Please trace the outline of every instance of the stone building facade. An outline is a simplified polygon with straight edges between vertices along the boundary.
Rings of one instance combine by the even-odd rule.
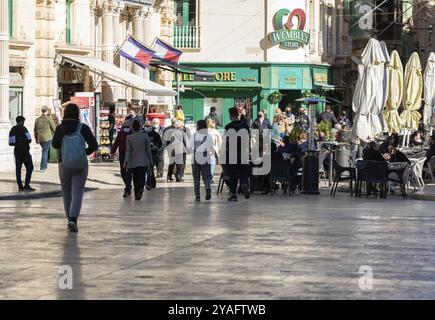
[[[40,108],[45,105],[52,107],[54,98],[65,102],[76,92],[102,92],[102,101],[134,100],[139,101],[146,98],[142,93],[98,78],[92,73],[63,66],[56,65],[54,61],[56,54],[93,55],[138,75],[151,78],[155,81],[168,86],[172,84],[172,74],[157,70],[145,71],[114,55],[117,46],[121,44],[128,34],[133,35],[149,46],[156,36],[171,43],[173,32],[174,12],[173,0],[0,0],[0,170],[13,167],[13,151],[7,144],[7,134],[14,122],[15,117],[20,114],[26,118],[26,125],[32,133],[34,120],[40,113]],[[165,101],[150,101],[150,103],[169,103]]]

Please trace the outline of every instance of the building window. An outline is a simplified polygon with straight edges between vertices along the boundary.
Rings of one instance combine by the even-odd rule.
[[[67,44],[71,44],[71,4],[72,0],[66,0],[66,42]]]
[[[174,28],[174,46],[182,48],[199,48],[199,36],[198,13],[198,0],[175,0],[175,8],[176,22]]]
[[[8,0],[8,26],[9,36],[12,37],[13,35],[13,0]]]

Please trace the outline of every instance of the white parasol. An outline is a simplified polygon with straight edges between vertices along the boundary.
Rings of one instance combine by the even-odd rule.
[[[425,83],[424,86],[424,97],[425,103],[424,112],[423,117],[424,115],[424,123],[430,126],[431,122],[431,118],[434,114],[435,102],[435,53],[431,52],[429,57],[425,71],[424,78]]]
[[[358,63],[359,75],[354,94],[352,106],[355,113],[354,124],[352,132],[352,139],[359,139],[365,141],[372,139],[378,134],[382,132],[382,128],[379,115],[383,107],[384,85],[383,81],[384,77],[384,72],[385,57],[380,44],[376,39],[370,39],[362,54],[360,63]]]

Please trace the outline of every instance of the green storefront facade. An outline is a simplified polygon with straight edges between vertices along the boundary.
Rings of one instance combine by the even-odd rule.
[[[320,89],[329,88],[328,83],[329,65],[267,63],[184,63],[183,65],[216,74],[215,81],[199,81],[189,74],[182,74],[180,84],[183,89],[180,95],[180,103],[183,107],[187,123],[193,123],[207,115],[210,107],[215,106],[225,125],[229,122],[228,109],[237,105],[245,105],[254,119],[259,109],[265,109],[270,118],[278,106],[283,108],[290,103],[295,106],[300,106],[294,100],[302,97],[303,93],[316,91]],[[269,96],[278,90],[283,96],[282,101],[278,104],[271,104]]]

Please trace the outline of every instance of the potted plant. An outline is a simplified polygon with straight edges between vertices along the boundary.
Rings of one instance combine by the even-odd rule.
[[[275,105],[281,102],[283,96],[279,91],[275,91],[269,95],[268,100],[271,104]]]

